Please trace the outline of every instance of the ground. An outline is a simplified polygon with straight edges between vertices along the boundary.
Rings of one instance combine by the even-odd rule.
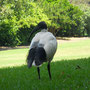
[[[89,40],[90,38],[90,37],[79,37],[81,38],[75,37],[71,37],[69,38],[57,38],[58,42],[60,43],[73,42],[78,42],[82,40]]]
[[[52,80],[49,79],[47,68],[47,63],[44,63],[40,68],[41,74],[40,72],[41,78],[42,79],[38,80],[38,76],[36,67],[31,67],[33,68],[28,69],[26,62],[26,57],[29,49],[28,47],[30,46],[24,46],[14,47],[18,49],[14,49],[10,47],[1,47],[0,56],[0,89],[5,90],[29,90],[27,89],[32,90],[90,90],[90,38],[86,38],[86,37],[84,38],[57,38],[58,44],[57,52],[56,53],[51,63],[51,68]]]
[[[63,37],[57,37],[57,39],[58,43],[62,43],[71,42],[77,42],[78,40],[78,42],[82,40],[89,40],[90,38],[90,37],[79,37],[81,38],[75,37],[71,37],[69,38],[65,37],[61,38]],[[0,49],[0,51],[5,50],[16,49],[25,48],[29,48],[29,46],[21,46],[11,47],[7,47],[1,46]]]

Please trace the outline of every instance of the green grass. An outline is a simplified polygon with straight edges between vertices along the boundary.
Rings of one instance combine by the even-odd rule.
[[[16,49],[10,50],[0,51],[0,67],[13,66],[25,64],[26,57],[28,52],[28,51],[27,47],[26,49]]]
[[[49,79],[47,68],[47,63],[43,64],[40,68],[41,72],[41,80],[38,80],[38,76],[37,72],[36,67],[33,67],[29,69],[27,67],[25,64],[25,60],[27,55],[28,49],[17,49],[2,51],[0,51],[0,86],[0,90],[36,90],[90,90],[90,40],[83,40],[81,41],[73,42],[69,42],[58,44],[58,47],[57,52],[54,58],[52,64],[51,62],[51,66],[52,80]],[[5,67],[7,66],[12,66],[10,67]],[[22,66],[17,66],[17,65],[21,65]]]
[[[55,56],[55,61],[58,60],[60,60],[58,61],[65,59],[63,60],[77,59],[90,57],[90,39],[86,39],[88,40],[84,40],[73,42],[67,41],[69,42],[65,43],[58,44],[57,52]]]

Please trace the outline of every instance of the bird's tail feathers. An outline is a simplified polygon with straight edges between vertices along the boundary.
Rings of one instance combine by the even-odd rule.
[[[29,68],[31,67],[35,56],[36,48],[33,48],[29,50],[28,55],[26,61],[27,59],[27,64]]]
[[[41,63],[46,62],[46,53],[43,47],[38,47],[36,50],[35,56],[34,60],[35,58],[35,62],[37,66],[43,64]]]
[[[31,48],[29,51],[27,58],[27,64],[29,68],[32,67],[33,61],[35,61],[35,65],[38,66],[42,64],[42,63],[47,61],[46,58],[46,53],[43,47],[38,47],[36,48]]]

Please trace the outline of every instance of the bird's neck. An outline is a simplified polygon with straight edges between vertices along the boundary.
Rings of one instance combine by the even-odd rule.
[[[48,32],[48,29],[42,29],[41,32]]]

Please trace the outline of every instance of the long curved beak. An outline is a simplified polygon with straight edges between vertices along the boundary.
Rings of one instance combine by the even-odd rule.
[[[29,36],[28,40],[28,42],[34,33],[35,32],[40,28],[37,26],[33,29],[35,30],[32,30]]]

